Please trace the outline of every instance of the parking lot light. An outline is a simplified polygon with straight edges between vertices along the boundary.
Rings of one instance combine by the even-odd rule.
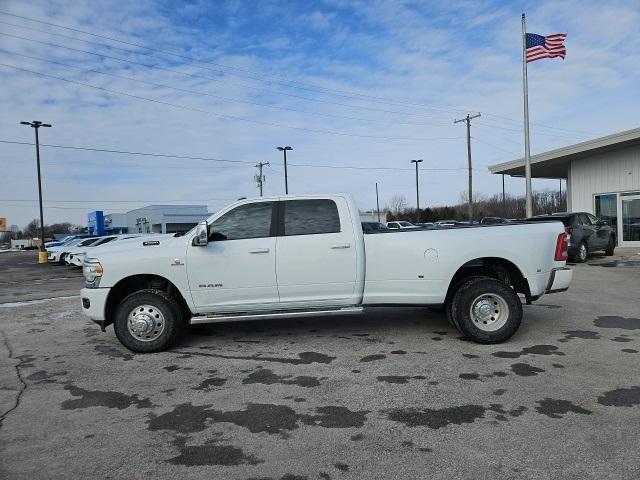
[[[41,176],[39,145],[39,135],[38,131],[40,127],[50,127],[53,125],[37,121],[27,122],[21,120],[20,124],[29,126],[35,130],[36,149],[37,167],[38,186],[39,198],[40,228],[40,239],[39,254],[38,258],[40,263],[47,263],[47,257],[44,244],[45,242],[44,230],[43,209],[42,195]]]

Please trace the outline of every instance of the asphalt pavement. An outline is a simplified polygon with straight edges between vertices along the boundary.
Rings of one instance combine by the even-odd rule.
[[[609,257],[599,256],[575,267],[574,283],[568,292],[546,296],[532,306],[525,306],[522,328],[508,343],[486,346],[464,341],[439,313],[421,309],[378,309],[361,316],[209,325],[195,328],[172,351],[138,356],[120,346],[111,327],[104,333],[80,314],[79,297],[28,302],[35,299],[76,294],[82,283],[77,271],[65,267],[39,266],[26,254],[0,254],[0,392],[0,479],[140,478],[247,479],[513,479],[640,479],[638,436],[640,426],[640,257],[636,249]]]

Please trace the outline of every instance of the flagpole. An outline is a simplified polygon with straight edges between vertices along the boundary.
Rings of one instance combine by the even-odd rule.
[[[526,60],[526,22],[525,15],[523,12],[522,17],[522,44],[523,66],[523,87],[524,109],[524,130],[525,152],[525,168],[526,190],[526,213],[527,219],[533,215],[532,208],[532,197],[531,174],[530,151],[529,122],[528,95],[527,63]]]

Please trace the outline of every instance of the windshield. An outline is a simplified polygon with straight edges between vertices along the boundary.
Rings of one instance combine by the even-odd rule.
[[[77,245],[82,247],[83,246],[87,246],[92,244],[100,240],[99,238],[92,238],[88,239],[85,239],[79,242]]]
[[[108,238],[99,239],[95,242],[89,245],[90,246],[96,247],[97,246],[102,245],[116,239],[116,237],[106,237]]]
[[[415,226],[409,222],[405,221],[402,221],[398,223],[401,224],[399,225],[406,227],[408,227]]]
[[[81,239],[73,237],[64,237],[66,238],[62,241],[61,245],[68,245],[78,243]]]

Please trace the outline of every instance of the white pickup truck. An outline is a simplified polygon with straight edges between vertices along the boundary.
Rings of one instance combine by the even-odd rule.
[[[562,223],[524,223],[429,230],[386,231],[363,235],[356,203],[346,194],[246,198],[228,206],[182,236],[157,235],[107,244],[86,257],[83,267],[86,285],[81,292],[82,311],[103,329],[112,323],[121,343],[134,352],[156,352],[170,347],[187,325],[242,320],[355,314],[370,306],[443,306],[448,319],[468,338],[481,343],[500,343],[515,334],[523,315],[520,293],[528,304],[546,293],[568,290],[573,271],[565,266],[568,245]]]

